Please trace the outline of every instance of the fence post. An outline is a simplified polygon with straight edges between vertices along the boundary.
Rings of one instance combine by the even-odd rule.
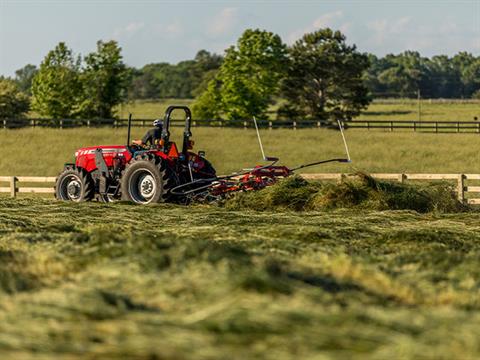
[[[244,124],[244,129],[247,129],[247,121],[244,121],[243,126]]]
[[[14,176],[10,178],[10,193],[12,198],[14,198],[16,197],[17,187],[17,180],[15,176]]]
[[[460,128],[460,124],[461,123],[457,122],[457,131],[455,132],[459,133]]]
[[[477,126],[477,133],[480,133],[480,123],[478,123]]]
[[[59,123],[60,129],[63,129],[63,119],[61,119]]]
[[[367,130],[370,130],[370,122],[368,121],[366,122],[367,126]]]
[[[6,129],[7,127],[7,121],[5,118],[3,121],[3,128]]]
[[[438,133],[438,122],[435,122],[435,132]]]
[[[297,126],[297,122],[295,121],[293,121],[293,130],[296,130]]]
[[[269,130],[272,130],[272,121],[269,121],[268,124]]]
[[[414,132],[416,132],[416,123],[414,120],[413,125]]]
[[[391,121],[390,124],[390,131],[393,132],[393,121]]]
[[[465,201],[465,175],[463,174],[459,174],[461,175],[458,175],[457,185],[458,199],[461,203],[464,203]]]
[[[404,182],[406,179],[406,175],[402,173],[403,174],[399,174],[398,176],[398,180],[400,183],[404,183]]]
[[[320,128],[321,124],[321,122],[319,121],[317,121],[317,128]]]

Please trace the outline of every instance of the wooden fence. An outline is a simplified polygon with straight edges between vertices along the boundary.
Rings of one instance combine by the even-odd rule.
[[[357,128],[370,130],[379,129],[386,131],[391,131],[404,130],[417,132],[438,133],[480,133],[480,122],[476,121],[408,121],[364,120],[355,120],[350,122],[346,123],[345,127],[350,128]]]
[[[0,184],[8,183],[10,186],[0,186],[0,193],[10,193],[10,197],[16,197],[17,193],[54,193],[53,183],[55,183],[56,177],[42,177],[20,176],[0,176]],[[53,185],[46,187],[31,186],[30,183],[36,184],[41,182],[42,184],[49,183]],[[19,183],[28,183],[30,186],[25,187],[19,186]]]
[[[450,181],[454,181],[459,200],[463,203],[474,205],[480,205],[480,174],[431,174],[409,173],[378,173],[370,175],[374,178],[386,180],[404,182],[408,180],[417,181],[425,180],[430,181],[439,180]],[[0,187],[0,193],[10,193],[10,197],[16,197],[17,193],[44,193],[54,194],[53,184],[55,181],[55,177],[5,176],[0,176],[0,184],[8,182],[9,186]],[[340,181],[356,175],[341,173],[319,173],[315,174],[303,174],[304,179],[315,180],[333,180]],[[31,183],[37,184],[39,183],[51,185],[47,187],[31,187]],[[19,183],[28,183],[28,187],[19,186]]]
[[[355,120],[345,123],[345,128],[358,129],[392,131],[406,131],[440,133],[480,133],[480,122],[476,121],[421,121],[379,120]],[[126,127],[128,123],[128,119],[61,119],[57,120],[47,119],[4,119],[0,121],[0,127],[4,128],[41,127],[60,128],[60,129],[80,127],[110,127],[117,128]],[[323,128],[331,126],[331,124],[321,120],[258,120],[258,124],[260,128],[274,129],[283,128],[291,129],[312,128]],[[253,128],[255,124],[250,120],[238,120],[234,121],[218,120],[192,120],[192,127],[208,127]],[[132,126],[137,127],[152,127],[152,119],[132,119]],[[184,127],[184,120],[172,119],[171,127]]]

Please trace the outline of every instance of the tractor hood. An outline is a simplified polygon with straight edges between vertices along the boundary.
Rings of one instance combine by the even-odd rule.
[[[128,151],[126,147],[122,145],[100,145],[102,146],[86,147],[78,149],[75,153],[75,157],[77,157],[89,154],[94,154],[96,149],[102,149],[103,154],[106,155],[113,155],[119,153],[127,152]]]
[[[113,166],[115,159],[121,159],[122,162],[128,162],[132,156],[126,146],[118,145],[102,145],[104,146],[87,147],[78,149],[75,153],[75,157],[76,159],[75,163],[77,167],[85,169],[88,172],[94,171],[97,167],[95,159],[95,151],[98,149],[102,149],[102,155],[107,167]]]

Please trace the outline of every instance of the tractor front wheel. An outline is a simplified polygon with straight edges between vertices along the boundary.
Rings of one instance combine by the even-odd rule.
[[[92,200],[94,195],[94,186],[93,181],[87,172],[82,169],[74,168],[66,168],[57,178],[55,188],[55,196],[58,200],[79,202]]]
[[[131,201],[141,204],[164,202],[166,199],[168,191],[168,178],[166,174],[166,169],[162,169],[162,161],[152,156],[142,156],[133,160],[126,168],[122,177],[121,184],[122,200]]]

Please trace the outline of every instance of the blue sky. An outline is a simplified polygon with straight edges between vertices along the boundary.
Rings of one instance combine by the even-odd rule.
[[[326,26],[339,29],[347,35],[347,42],[356,44],[359,50],[381,55],[409,50],[418,50],[424,55],[446,54],[451,55],[462,50],[480,55],[480,0],[451,0],[347,1],[204,1],[151,1],[145,0],[135,1],[49,0],[0,0],[0,74],[12,76],[15,70],[28,63],[39,64],[48,51],[62,40],[77,53],[84,54],[94,50],[97,39],[115,39],[120,43],[126,64],[138,67],[154,62],[175,62],[192,58],[200,48],[219,53],[234,42],[246,28],[260,28],[278,33],[286,43],[291,44],[304,33]]]

